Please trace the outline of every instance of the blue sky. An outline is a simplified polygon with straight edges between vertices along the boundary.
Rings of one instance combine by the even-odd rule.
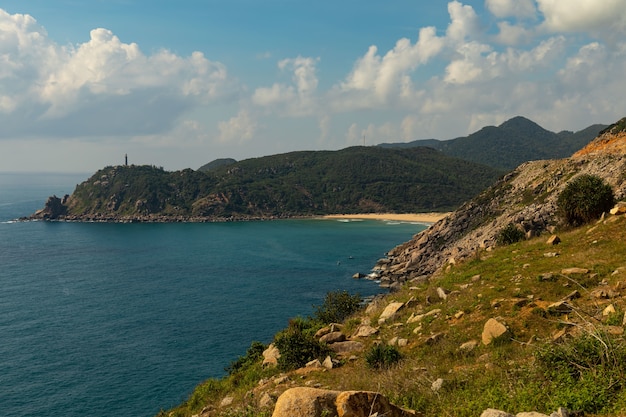
[[[595,123],[611,123],[626,115],[626,0],[590,0],[362,1],[234,0],[227,1],[167,0],[6,0],[0,3],[0,136],[0,171],[65,171],[92,172],[104,166],[121,163],[126,152],[131,163],[159,165],[169,170],[197,167],[218,157],[240,159],[298,150],[339,149],[355,145],[431,138],[448,139],[468,134],[488,125],[497,125],[520,114],[551,130],[578,130]]]

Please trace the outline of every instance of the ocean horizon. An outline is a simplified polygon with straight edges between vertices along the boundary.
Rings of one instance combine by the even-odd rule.
[[[42,207],[48,196],[69,194],[88,174],[0,173],[0,339],[1,376],[4,388],[0,396],[4,416],[152,416],[185,400],[200,381],[225,375],[224,367],[244,353],[252,341],[270,342],[275,333],[286,326],[290,317],[311,315],[329,291],[345,290],[365,297],[385,292],[374,282],[352,279],[354,272],[367,273],[385,253],[427,227],[422,224],[399,221],[302,219],[224,223],[145,223],[135,224],[47,222],[14,222]]]

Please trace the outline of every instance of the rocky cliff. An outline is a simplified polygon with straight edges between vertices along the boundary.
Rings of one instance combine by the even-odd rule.
[[[598,137],[571,157],[567,159],[532,161],[521,165],[492,186],[448,216],[407,242],[388,252],[388,259],[381,260],[375,268],[380,271],[383,286],[398,285],[405,281],[432,274],[448,266],[475,256],[481,251],[490,251],[496,244],[497,235],[510,223],[522,229],[529,237],[547,231],[553,231],[559,222],[556,212],[556,202],[559,194],[570,180],[581,174],[591,174],[602,178],[613,187],[617,201],[626,198],[626,117],[601,132]]]

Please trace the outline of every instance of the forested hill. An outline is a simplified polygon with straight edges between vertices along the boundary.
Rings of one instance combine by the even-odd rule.
[[[418,146],[427,146],[438,150],[447,155],[461,158],[474,162],[502,169],[511,170],[523,163],[531,160],[558,159],[568,157],[586,145],[600,133],[607,125],[596,124],[577,132],[565,131],[555,133],[547,130],[530,120],[519,116],[509,120],[498,126],[487,126],[468,136],[449,140],[426,139],[405,143],[380,144],[381,147],[404,148]]]
[[[51,208],[50,203],[38,214],[39,218],[53,219],[118,221],[131,220],[154,221],[190,221],[265,218],[280,218],[341,213],[448,211],[455,208],[494,182],[504,172],[492,168],[447,156],[430,148],[388,149],[377,147],[354,147],[336,151],[319,151],[295,152],[245,160],[203,172],[187,169],[182,171],[168,172],[152,166],[118,166],[105,168],[95,173],[91,178],[77,186],[73,194]]]

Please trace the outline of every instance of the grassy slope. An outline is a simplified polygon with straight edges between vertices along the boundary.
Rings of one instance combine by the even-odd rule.
[[[626,348],[622,335],[606,336],[606,329],[623,333],[622,318],[626,307],[620,282],[626,282],[626,217],[609,217],[608,221],[558,233],[563,242],[557,246],[547,246],[545,236],[478,254],[473,260],[456,266],[425,284],[388,295],[383,303],[367,316],[363,311],[347,321],[347,334],[363,322],[375,323],[385,305],[392,301],[417,300],[417,305],[402,310],[397,317],[381,326],[379,334],[363,341],[368,348],[355,359],[332,371],[315,371],[304,376],[294,372],[288,373],[286,381],[275,380],[279,371],[263,369],[256,363],[222,380],[210,380],[199,386],[186,403],[162,415],[189,416],[204,410],[206,415],[242,416],[270,416],[272,409],[259,407],[259,399],[266,393],[274,397],[292,386],[307,385],[342,390],[375,390],[386,395],[399,405],[421,411],[430,416],[478,416],[485,408],[497,408],[511,412],[538,411],[549,414],[560,406],[586,410],[588,414],[623,415],[626,411]],[[408,345],[399,349],[404,358],[399,364],[384,370],[372,370],[366,365],[365,352],[376,343],[385,343],[396,336],[407,339]],[[509,327],[512,337],[506,341],[487,346],[480,344],[472,351],[462,353],[458,346],[471,340],[480,341],[484,324],[490,317],[501,317]],[[567,315],[554,315],[547,311],[548,305],[563,298],[576,289],[582,296],[572,301],[575,310]],[[411,313],[426,312],[441,308],[441,313],[420,323],[405,324]],[[569,266],[591,269],[590,274],[567,277],[560,272]],[[437,297],[437,286],[452,292],[445,301]],[[443,388],[436,392],[431,389],[432,382],[439,378],[444,378]],[[232,406],[220,407],[220,402],[226,395],[235,398]],[[611,303],[618,312],[604,317],[602,312]],[[601,336],[606,346],[589,340],[585,335]],[[595,290],[604,290],[610,298],[598,298],[591,293]],[[554,343],[553,336],[564,329],[568,335]],[[443,336],[433,343],[429,338],[439,333]],[[559,252],[557,257],[545,257],[549,252]],[[551,278],[539,279],[545,274],[551,274]],[[605,327],[615,323],[619,327]]]

